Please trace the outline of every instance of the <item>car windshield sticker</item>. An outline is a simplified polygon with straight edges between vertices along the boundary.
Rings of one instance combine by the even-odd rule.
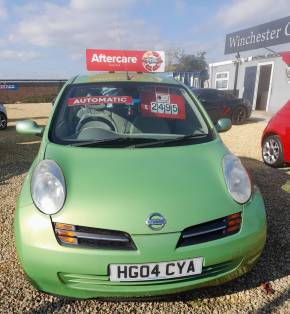
[[[154,92],[156,93],[151,92],[147,92],[141,93],[141,112],[142,116],[147,117],[152,117],[173,119],[184,120],[185,118],[185,106],[183,97],[179,95],[166,93],[158,91]]]
[[[130,96],[91,96],[87,97],[84,97],[68,98],[68,106],[89,105],[96,105],[115,104],[119,104],[132,105],[133,101],[132,97]]]
[[[169,88],[156,88],[155,91],[156,98],[156,102],[159,102],[166,103],[170,104],[170,97]]]

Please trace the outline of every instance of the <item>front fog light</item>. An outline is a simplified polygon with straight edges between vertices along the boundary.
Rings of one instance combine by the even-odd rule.
[[[49,215],[54,214],[62,208],[64,204],[66,194],[65,183],[64,177],[60,168],[57,163],[51,160],[42,160],[35,168],[33,172],[31,183],[31,190],[32,198],[37,208],[44,213]]]
[[[251,198],[252,187],[250,179],[247,172],[243,166],[239,158],[231,154],[226,154],[223,159],[223,171],[225,180],[228,190],[232,197],[235,201],[242,204],[247,202]]]

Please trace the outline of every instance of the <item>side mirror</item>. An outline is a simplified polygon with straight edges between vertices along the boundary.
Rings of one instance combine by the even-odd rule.
[[[226,118],[222,118],[221,120],[220,118],[215,126],[217,131],[220,132],[225,132],[229,130],[232,126],[232,124],[231,120]]]
[[[24,120],[20,121],[17,121],[16,124],[16,131],[21,134],[33,135],[42,136],[44,129],[44,127],[40,127],[35,121],[31,120]]]

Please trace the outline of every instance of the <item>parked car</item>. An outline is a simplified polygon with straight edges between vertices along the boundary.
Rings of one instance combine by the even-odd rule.
[[[17,252],[23,269],[32,284],[40,290],[53,294],[79,298],[148,296],[175,293],[202,286],[222,284],[249,271],[262,252],[266,237],[266,220],[263,199],[258,189],[253,187],[247,172],[239,159],[224,146],[218,133],[229,129],[231,125],[230,119],[220,119],[215,127],[188,87],[173,79],[147,74],[108,73],[99,75],[81,76],[69,80],[55,102],[46,127],[41,127],[31,120],[17,121],[17,132],[42,136],[41,146],[25,180],[17,204],[14,223]]]
[[[7,128],[7,114],[6,109],[3,104],[0,104],[0,130],[3,130]]]
[[[193,91],[202,103],[204,107],[215,124],[220,118],[227,118],[231,119],[232,123],[237,125],[242,124],[250,117],[252,111],[252,107],[249,101],[244,99],[235,97],[232,93],[227,92],[215,89],[205,88],[198,89],[193,89]]]
[[[274,167],[280,167],[286,163],[290,163],[290,99],[272,118],[269,122],[263,133],[261,142],[262,146],[262,157],[264,162],[268,165]]]

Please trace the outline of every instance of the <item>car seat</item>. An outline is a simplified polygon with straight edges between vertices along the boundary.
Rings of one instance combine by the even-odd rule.
[[[142,133],[171,134],[170,128],[166,120],[158,118],[138,116],[133,122],[130,127],[129,133],[133,134],[138,133]]]

